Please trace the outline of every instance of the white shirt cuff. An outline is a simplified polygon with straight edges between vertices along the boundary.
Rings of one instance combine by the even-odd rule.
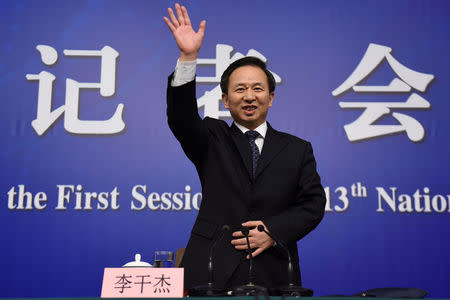
[[[174,75],[171,84],[172,87],[175,87],[180,86],[189,82],[195,79],[196,67],[196,60],[192,61],[183,61],[177,60],[177,66],[176,64]]]

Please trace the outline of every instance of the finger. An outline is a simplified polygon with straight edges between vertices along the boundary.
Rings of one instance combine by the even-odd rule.
[[[255,250],[252,254],[252,256],[253,258],[257,256],[265,250],[263,248],[259,248]],[[249,255],[247,255],[247,259],[249,259]]]
[[[180,26],[180,25],[174,14],[173,10],[170,8],[168,8],[168,13],[174,27],[176,28]]]
[[[189,16],[187,10],[185,6],[182,6],[181,9],[183,15],[184,21],[186,25],[191,25],[190,17]]]
[[[206,24],[206,20],[202,20],[199,26],[199,28],[198,33],[203,37],[205,33]]]
[[[248,221],[240,225],[250,227],[255,227],[259,225],[263,225],[264,224],[260,221]]]
[[[246,240],[245,238],[240,238],[242,239],[235,239],[230,242],[234,245],[247,245]]]
[[[260,233],[257,229],[253,229],[249,231],[249,238],[251,236],[255,236],[255,235]]]
[[[248,250],[249,248],[247,243],[235,243],[235,245],[234,245],[236,249],[241,250]],[[254,243],[250,243],[250,249],[256,249],[259,247]]]
[[[232,236],[235,237],[243,237],[244,236],[241,231],[236,231],[234,232],[233,232]]]
[[[238,250],[247,250],[248,249],[247,245],[235,245],[235,249]]]
[[[236,248],[239,248],[239,250],[244,250],[249,249],[248,244],[245,242],[235,242],[234,245]],[[254,249],[258,248],[258,247],[257,243],[250,243],[250,249]]]
[[[180,5],[177,2],[175,5],[175,8],[178,20],[180,24],[180,25],[184,25],[185,23],[183,15],[181,9]]]
[[[253,240],[260,239],[262,238],[260,237],[265,237],[265,233],[264,235],[261,235],[261,231],[260,233],[257,229],[253,229],[249,231],[249,235],[248,235],[251,241]]]
[[[167,25],[171,31],[173,34],[175,30],[176,29],[167,17],[164,17],[164,20]]]

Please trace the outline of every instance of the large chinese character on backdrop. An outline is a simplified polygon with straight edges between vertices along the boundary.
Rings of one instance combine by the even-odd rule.
[[[420,95],[414,92],[411,93],[412,88],[423,93],[435,76],[429,74],[421,73],[410,69],[403,65],[394,58],[391,53],[392,49],[385,46],[370,43],[368,48],[359,64],[350,76],[337,88],[332,93],[333,96],[339,96],[350,89],[357,93],[406,93],[410,95],[405,102],[339,102],[339,106],[344,109],[364,109],[363,113],[353,122],[344,126],[349,141],[354,142],[398,133],[405,132],[411,141],[416,142],[423,140],[425,133],[423,126],[414,118],[405,114],[396,112],[392,112],[391,116],[398,121],[399,125],[392,125],[376,124],[376,122],[384,116],[391,113],[391,109],[426,109],[430,108],[430,103]],[[394,78],[389,85],[379,86],[357,85],[362,81],[366,79],[373,71],[377,69],[385,58],[389,65],[399,78]]]
[[[39,81],[39,86],[37,112],[37,118],[31,122],[32,126],[38,135],[43,135],[57,120],[65,112],[64,125],[65,130],[71,133],[78,134],[115,134],[121,132],[125,127],[122,114],[124,107],[123,103],[118,104],[113,116],[107,120],[79,120],[79,115],[80,89],[99,89],[101,97],[110,97],[115,94],[116,76],[116,63],[119,53],[108,45],[100,50],[64,50],[64,55],[70,57],[101,57],[101,77],[99,83],[83,82],[79,82],[69,78],[66,79],[66,85],[65,104],[52,111],[53,89],[53,84],[56,78],[52,73],[46,71],[42,71],[38,74],[27,74],[26,77],[28,81]],[[49,66],[56,65],[58,58],[58,53],[53,47],[46,45],[39,45],[35,48],[40,52],[42,61],[45,65]]]

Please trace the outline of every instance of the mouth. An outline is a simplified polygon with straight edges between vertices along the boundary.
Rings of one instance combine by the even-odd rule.
[[[254,105],[246,105],[242,107],[242,108],[247,115],[253,114],[253,113],[258,107]]]

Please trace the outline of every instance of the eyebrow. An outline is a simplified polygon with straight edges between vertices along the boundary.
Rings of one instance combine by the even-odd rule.
[[[238,83],[233,86],[233,87],[246,86],[247,86],[247,83]],[[250,85],[252,86],[256,86],[258,85],[262,86],[265,85],[261,82],[256,82]]]

